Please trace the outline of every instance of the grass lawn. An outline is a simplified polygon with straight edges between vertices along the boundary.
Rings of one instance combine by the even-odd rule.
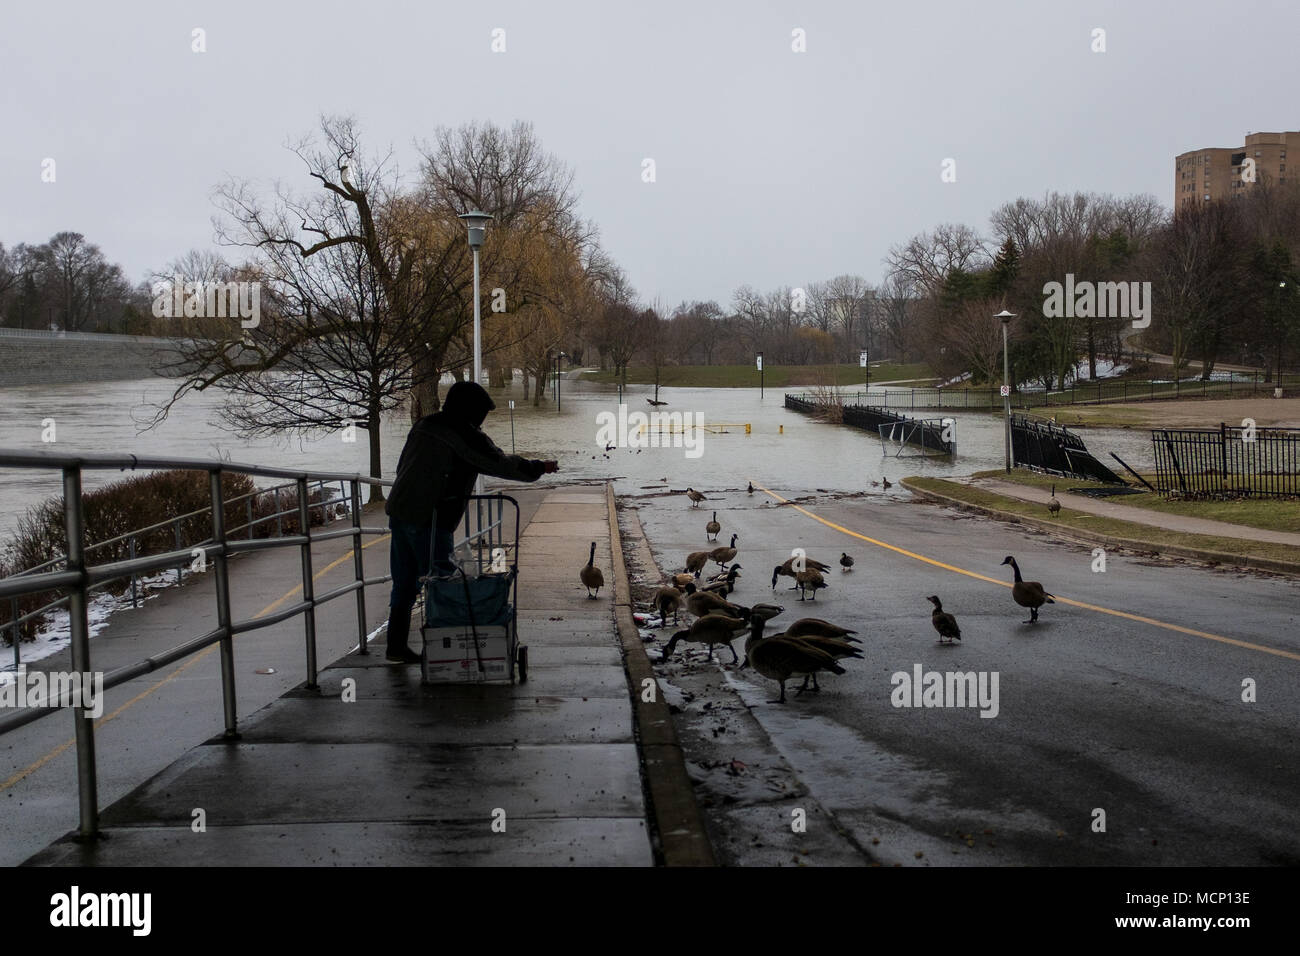
[[[857,365],[831,365],[785,366],[768,364],[762,376],[766,388],[812,387],[821,384],[849,387],[865,385],[865,370]],[[660,387],[702,387],[717,388],[740,387],[760,387],[760,373],[750,364],[741,366],[666,366],[661,369]],[[873,364],[870,370],[872,382],[893,381],[903,379],[923,379],[922,385],[934,378],[932,372],[923,364]],[[654,371],[650,366],[628,366],[627,384],[654,385]],[[585,372],[582,379],[601,383],[614,384],[617,380],[612,371]]]
[[[1063,507],[1056,521],[1061,526],[1130,540],[1148,545],[1155,552],[1166,546],[1179,546],[1263,559],[1298,563],[1296,549],[1287,545],[1257,542],[1252,540],[1176,532],[1137,523],[1095,516]],[[932,478],[908,477],[908,484],[921,490],[932,491],[974,505],[1034,518],[1043,518],[1043,506],[1037,503],[1025,502],[954,482]]]
[[[1300,533],[1300,501],[1271,499],[1210,501],[1171,501],[1144,489],[1142,493],[1104,499],[1109,503],[1164,513],[1222,521],[1251,527]],[[1059,492],[1076,487],[1106,487],[1102,483],[1043,475],[1015,467],[1009,476],[1001,469],[974,473],[974,477],[999,479],[1049,490],[1054,483]],[[1152,475],[1142,475],[1149,480],[1154,480]]]

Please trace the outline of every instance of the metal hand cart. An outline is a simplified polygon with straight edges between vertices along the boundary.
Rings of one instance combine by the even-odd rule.
[[[457,542],[453,554],[458,568],[451,574],[440,574],[434,564],[431,539],[430,575],[421,579],[423,598],[421,673],[423,683],[471,683],[489,681],[527,681],[527,646],[520,646],[517,629],[518,543],[520,512],[518,502],[508,495],[470,495],[465,516],[466,536]],[[506,502],[514,507],[513,544],[506,543],[503,531]]]

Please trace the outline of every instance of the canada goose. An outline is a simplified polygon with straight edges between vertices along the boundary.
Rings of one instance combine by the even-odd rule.
[[[747,494],[752,495],[754,492],[754,487],[751,480],[748,484]]]
[[[674,574],[671,579],[673,587],[680,589],[695,581],[695,575],[687,572]]]
[[[692,507],[697,507],[699,502],[704,500],[708,500],[706,496],[690,487],[688,487],[686,494],[692,502]]]
[[[793,567],[798,559],[792,556],[782,564],[774,567],[771,588],[775,589],[778,577],[783,576],[794,578],[796,574]],[[803,560],[805,568],[824,572],[829,570],[830,566],[805,556]]]
[[[580,571],[580,578],[582,583],[588,590],[588,597],[595,599],[598,595],[599,589],[604,586],[603,573],[594,564],[594,555],[596,544],[593,540],[591,547],[589,561]],[[590,593],[595,588],[595,594]]]
[[[786,703],[784,683],[795,673],[811,674],[819,670],[826,670],[840,674],[846,673],[831,655],[798,639],[787,639],[780,634],[767,638],[762,636],[765,619],[757,616],[751,620],[751,634],[746,643],[746,662],[762,675],[778,682],[780,687],[780,698],[770,703]]]
[[[661,401],[649,398],[647,398],[647,402],[651,405],[655,407],[662,406],[669,404],[665,401]]]
[[[850,658],[862,659],[862,653],[851,645],[840,639],[816,636],[791,637],[787,630],[785,640],[794,640],[824,652],[835,660]],[[808,680],[812,680],[814,693],[820,691],[817,679],[817,668],[804,673],[804,682],[796,692],[796,696],[807,690]]]
[[[961,633],[958,625],[953,615],[943,611],[939,596],[930,596],[926,598],[935,606],[932,613],[932,623],[940,638],[940,643],[945,643],[944,638],[947,638],[947,643],[951,643],[953,639],[961,641]]]
[[[892,483],[885,477],[882,476],[882,486],[885,491],[892,487]]]
[[[1048,509],[1052,516],[1054,518],[1058,516],[1061,509],[1061,505],[1059,501],[1055,496],[1055,486],[1053,483],[1051,491],[1051,497],[1048,504]]]
[[[697,580],[701,572],[706,565],[711,555],[711,551],[699,551],[688,554],[684,571],[693,573],[693,578]]]
[[[839,564],[840,563],[842,570],[846,572],[852,570],[854,563],[854,559],[845,553],[842,553]]]
[[[1013,556],[1007,556],[1001,564],[1009,564],[1013,567],[1014,575],[1014,582],[1012,590],[1013,599],[1020,606],[1030,608],[1031,618],[1021,623],[1036,623],[1038,616],[1038,608],[1045,603],[1055,603],[1051,594],[1045,591],[1042,584],[1038,582],[1024,582],[1018,565]]]
[[[706,537],[710,537],[710,540],[716,541],[717,536],[721,529],[721,527],[716,518],[716,511],[714,511],[712,519],[706,525]]]
[[[738,564],[733,564],[727,572],[717,574],[706,584],[700,587],[700,591],[709,591],[724,597],[736,589],[735,581],[739,576],[739,570],[743,567]]]
[[[730,546],[715,548],[710,554],[711,558],[722,568],[725,569],[727,563],[734,559],[737,553],[736,542],[739,535],[732,533]]]
[[[688,585],[685,600],[687,609],[697,617],[702,617],[712,613],[719,613],[739,618],[745,621],[749,620],[751,612],[749,608],[729,602],[715,592],[696,590],[694,585]]]
[[[798,589],[801,593],[800,601],[806,600],[805,591],[812,590],[814,600],[817,589],[825,589],[827,586],[822,575],[819,571],[810,568],[804,571],[797,572],[795,576]]]
[[[678,642],[684,640],[691,643],[702,643],[706,645],[712,660],[714,644],[723,644],[732,651],[734,664],[740,660],[731,642],[738,636],[737,632],[744,629],[746,621],[720,614],[708,614],[697,619],[689,629],[681,630],[673,634],[663,651],[661,662],[667,662]]]
[[[810,636],[834,638],[840,640],[853,643],[860,643],[858,639],[851,636],[858,632],[838,626],[819,618],[802,618],[792,623],[785,632],[790,637],[806,637]]]
[[[665,586],[657,590],[654,596],[654,606],[661,618],[660,628],[666,626],[667,616],[672,613],[675,626],[678,621],[678,615],[682,602],[682,593],[678,588]]]

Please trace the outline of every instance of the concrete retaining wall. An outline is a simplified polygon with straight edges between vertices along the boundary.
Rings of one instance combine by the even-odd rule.
[[[167,360],[166,351],[170,346],[169,340],[118,335],[84,334],[70,333],[62,337],[56,334],[4,329],[0,335],[0,387],[45,384],[65,384],[90,381],[126,380],[146,378],[156,374],[155,368]]]

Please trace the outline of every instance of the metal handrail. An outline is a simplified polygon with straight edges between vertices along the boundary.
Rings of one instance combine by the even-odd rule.
[[[177,548],[175,554],[178,559],[174,564],[163,564],[157,570],[175,569],[176,583],[180,583],[193,552],[207,543],[208,539],[193,543],[187,553],[182,545],[180,525],[182,521],[209,513],[211,504],[203,508],[118,535],[113,538],[84,546],[86,553],[123,541],[129,541],[131,560],[135,560],[136,541],[142,536],[169,526],[174,528]],[[66,604],[69,596],[60,597],[20,615],[17,606],[17,591],[12,595],[0,589],[0,597],[9,596],[11,600],[11,613],[5,629],[10,631],[16,668],[20,665],[19,638],[22,625]],[[277,527],[276,537],[283,537],[282,517],[298,511],[296,505],[228,529],[228,534],[247,529],[251,541],[253,527],[275,519]],[[279,509],[279,490],[296,486],[296,482],[287,482],[225,499],[225,507],[247,499],[251,517],[251,501],[268,493],[274,495]],[[9,578],[28,576],[66,563],[66,556],[58,556],[40,564],[12,573]],[[343,489],[343,482],[339,482],[340,494],[338,498],[326,498],[310,503],[309,511],[321,509],[323,524],[326,520],[325,509],[348,500]],[[138,606],[138,574],[133,571],[129,573],[132,608]],[[96,581],[88,590],[99,590],[129,574],[125,573]],[[323,494],[327,482],[316,480],[316,490]]]
[[[360,485],[391,486],[392,481],[351,474],[301,471],[222,461],[113,455],[72,456],[0,449],[0,468],[56,469],[62,472],[64,515],[67,545],[66,570],[11,576],[0,581],[0,598],[64,589],[71,592],[59,601],[68,603],[73,672],[92,674],[86,597],[96,583],[173,565],[193,554],[183,550],[97,565],[86,562],[82,473],[87,470],[170,469],[205,471],[209,476],[211,537],[199,545],[205,561],[211,563],[216,590],[218,627],[148,659],[121,667],[104,676],[104,691],[213,645],[219,644],[226,739],[238,738],[233,639],[235,635],[301,614],[305,620],[307,688],[318,689],[315,624],[315,607],[353,591],[356,595],[359,652],[368,654],[364,587],[392,580],[390,575],[366,579],[361,544],[363,534],[388,534],[388,529],[361,526]],[[302,564],[302,601],[267,618],[234,621],[231,614],[228,560],[239,551],[299,546]],[[254,541],[231,542],[225,523],[225,503],[220,492],[223,472],[292,479],[297,488],[300,535]],[[73,703],[80,813],[79,835],[86,839],[98,836],[99,822],[94,725],[83,700]],[[314,594],[312,543],[340,536],[353,537],[354,580],[318,597]],[[310,530],[309,481],[350,484],[351,528],[312,536]],[[57,708],[30,707],[0,719],[0,736],[65,706]],[[465,541],[493,533],[480,522],[476,533],[470,534],[467,512]]]

